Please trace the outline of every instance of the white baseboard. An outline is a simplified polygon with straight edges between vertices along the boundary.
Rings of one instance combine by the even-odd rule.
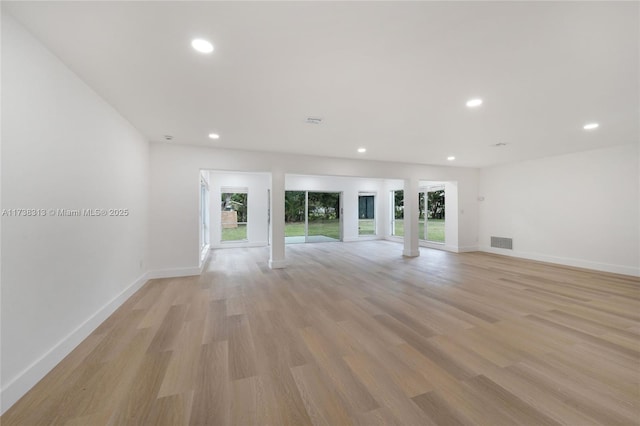
[[[344,242],[360,242],[364,241],[381,240],[385,239],[385,238],[379,235],[364,235],[353,238],[344,239]]]
[[[478,246],[465,246],[461,247],[458,247],[458,251],[459,253],[470,252],[474,252],[479,250]]]
[[[281,269],[286,267],[287,266],[287,262],[286,260],[274,261],[270,259],[268,264],[270,269]]]
[[[34,386],[64,358],[102,323],[134,293],[142,287],[148,281],[147,274],[143,274],[124,290],[92,315],[70,333],[62,339],[8,383],[5,387],[0,390],[0,416]]]
[[[168,269],[158,270],[153,270],[148,272],[147,277],[149,279],[170,278],[191,276],[200,275],[205,263],[204,263],[199,267],[188,267]]]
[[[458,250],[457,246],[454,246],[446,245],[442,243],[431,242],[423,240],[419,240],[419,246],[422,247],[439,250],[453,252],[457,254]]]
[[[269,245],[266,241],[260,241],[256,242],[236,242],[238,243],[230,242],[222,244],[216,244],[211,246],[211,249],[215,249],[238,248],[245,248],[264,247]]]
[[[559,264],[568,266],[595,270],[600,271],[620,274],[634,276],[640,276],[640,268],[622,265],[610,264],[579,259],[568,258],[552,256],[535,253],[531,253],[494,248],[486,246],[483,246],[478,249],[484,252],[509,256],[544,262]]]

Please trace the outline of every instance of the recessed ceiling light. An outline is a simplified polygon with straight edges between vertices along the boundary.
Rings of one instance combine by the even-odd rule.
[[[597,123],[591,123],[584,125],[583,129],[584,128],[586,130],[591,130],[595,129],[599,127],[599,124]]]
[[[360,153],[364,153],[366,152],[366,148],[362,147],[361,147],[357,149],[357,152]]]
[[[203,39],[194,39],[191,43],[192,47],[199,52],[204,53],[209,53],[213,52],[214,48],[212,44],[208,41]]]
[[[455,160],[455,156],[448,156],[447,159],[448,161],[452,161]]]
[[[476,98],[478,99],[472,99],[467,101],[466,104],[467,107],[471,107],[471,108],[480,106],[483,102],[482,99]]]
[[[207,136],[211,139],[212,139],[216,140],[220,138],[220,135],[216,133],[211,133]]]

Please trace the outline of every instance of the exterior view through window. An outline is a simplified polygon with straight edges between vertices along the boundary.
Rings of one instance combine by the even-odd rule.
[[[376,235],[375,208],[375,196],[372,194],[363,194],[365,193],[359,195],[358,219],[359,217],[358,225],[359,235]]]
[[[391,202],[392,210],[391,214],[392,220],[392,230],[391,235],[396,236],[404,236],[404,190],[398,190],[396,191],[391,191]]]
[[[341,228],[340,207],[341,193],[337,192],[291,191],[285,191],[285,243],[320,242],[341,241]]]
[[[246,189],[235,189],[234,192],[227,192],[223,189],[221,196],[221,242],[232,241],[243,241],[247,240],[247,232],[248,194]]]
[[[427,241],[441,243],[445,243],[445,189],[440,187],[427,190],[419,193],[419,239]]]
[[[201,249],[203,249],[209,245],[209,191],[208,184],[203,180],[201,180],[200,187],[200,222],[201,234],[200,238],[201,242]]]

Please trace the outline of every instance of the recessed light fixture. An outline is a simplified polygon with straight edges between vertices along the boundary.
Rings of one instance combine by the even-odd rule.
[[[360,153],[364,153],[366,152],[366,148],[362,147],[361,147],[357,149],[357,152]]]
[[[480,106],[483,102],[482,99],[481,99],[478,98],[469,100],[466,102],[466,106],[472,108]]]
[[[212,44],[208,41],[203,39],[194,39],[191,43],[192,47],[197,51],[201,53],[209,53],[213,52],[214,48]]]
[[[455,160],[455,156],[448,156],[447,159],[449,161],[453,161]]]
[[[211,139],[212,139],[216,140],[220,138],[220,135],[216,133],[211,133],[207,136]]]
[[[586,130],[591,130],[595,129],[599,127],[599,124],[597,123],[589,123],[583,126],[585,127],[582,127]]]

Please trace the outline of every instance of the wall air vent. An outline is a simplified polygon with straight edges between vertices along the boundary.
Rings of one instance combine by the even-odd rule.
[[[512,250],[513,248],[513,242],[512,238],[497,237],[493,236],[491,238],[491,247],[496,248],[507,249]]]

